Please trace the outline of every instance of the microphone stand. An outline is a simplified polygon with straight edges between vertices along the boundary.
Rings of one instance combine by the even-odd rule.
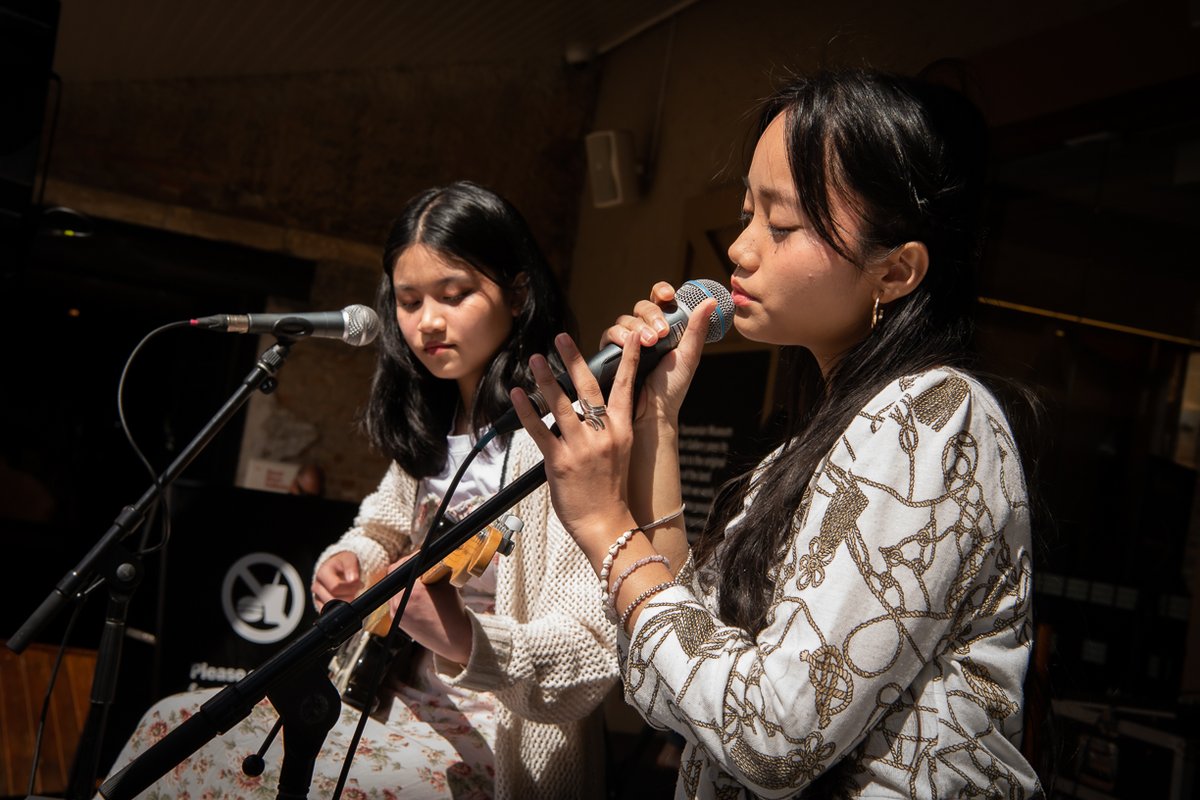
[[[6,644],[13,653],[21,654],[31,641],[68,603],[81,597],[81,593],[96,579],[108,582],[109,600],[94,671],[89,710],[73,763],[66,796],[75,800],[93,797],[107,717],[114,700],[129,603],[142,575],[141,556],[121,546],[121,542],[142,524],[150,509],[162,493],[197,456],[258,389],[269,394],[276,386],[275,375],[282,366],[293,343],[290,339],[281,338],[263,354],[242,384],[136,503],[123,508],[105,534],[72,570],[61,579],[53,590]]]
[[[279,798],[306,798],[315,758],[327,731],[336,721],[340,702],[321,659],[361,628],[364,618],[411,582],[422,564],[437,563],[546,481],[544,463],[538,463],[426,546],[427,558],[412,558],[350,602],[334,600],[326,604],[314,627],[236,683],[228,686],[202,705],[199,710],[99,787],[100,795],[108,800],[125,800],[135,797],[216,736],[226,731],[245,718],[262,698],[268,696],[274,701],[283,696],[300,710],[306,727],[301,736],[302,753],[288,753],[288,743],[297,744],[289,735],[293,721],[283,715],[285,752],[278,793]],[[324,709],[332,703],[332,714]]]

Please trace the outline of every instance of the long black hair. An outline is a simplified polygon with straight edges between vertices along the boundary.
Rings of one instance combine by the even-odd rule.
[[[520,212],[511,204],[493,191],[466,180],[427,190],[410,199],[389,233],[383,252],[383,274],[375,303],[382,323],[376,371],[363,423],[374,445],[414,477],[437,475],[446,465],[449,436],[458,404],[458,385],[453,381],[435,378],[413,353],[403,337],[397,320],[393,276],[398,259],[408,247],[420,243],[478,271],[501,287],[507,300],[524,299],[509,334],[489,364],[477,388],[472,408],[471,429],[482,430],[509,407],[508,390],[513,386],[534,387],[527,360],[533,353],[545,353],[554,358],[553,336],[562,331],[572,331],[573,324],[558,283]]]
[[[958,92],[912,79],[864,69],[825,71],[789,82],[767,100],[757,128],[760,135],[771,121],[783,114],[790,167],[802,210],[818,237],[860,269],[908,241],[924,242],[929,254],[928,274],[914,291],[884,307],[882,321],[823,376],[808,350],[784,346],[780,363],[787,371],[785,444],[755,483],[756,496],[741,522],[725,533],[731,519],[742,510],[752,475],[743,475],[722,488],[696,550],[696,563],[702,567],[720,552],[720,610],[723,620],[756,634],[765,626],[773,584],[771,576],[815,469],[866,402],[898,377],[940,366],[966,366],[975,299],[973,275],[980,248],[982,186],[986,160],[986,126],[978,110]],[[833,200],[844,202],[858,222],[858,235],[851,242],[834,222]]]

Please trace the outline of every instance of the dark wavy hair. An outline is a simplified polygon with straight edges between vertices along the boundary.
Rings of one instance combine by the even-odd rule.
[[[766,100],[757,129],[759,136],[774,119],[783,114],[790,167],[801,207],[817,236],[860,269],[908,241],[923,242],[929,253],[928,274],[913,292],[887,305],[881,322],[822,376],[814,358],[802,347],[782,347],[781,364],[787,372],[784,446],[757,481],[755,499],[738,525],[726,532],[730,520],[742,510],[751,472],[723,485],[696,549],[696,563],[702,566],[719,555],[720,612],[723,620],[756,634],[765,627],[773,584],[772,569],[792,532],[792,522],[816,468],[867,401],[896,378],[941,366],[967,367],[975,299],[973,278],[981,244],[982,189],[986,162],[986,125],[978,110],[957,91],[913,79],[865,69],[825,71],[789,82]],[[851,241],[834,222],[834,198],[845,203],[858,222],[858,235]]]
[[[521,295],[524,300],[510,333],[489,364],[477,388],[471,419],[472,430],[484,429],[510,406],[508,391],[512,386],[534,387],[527,360],[534,352],[554,355],[553,338],[558,332],[575,328],[560,287],[521,213],[509,202],[491,190],[465,180],[427,190],[410,199],[389,233],[383,252],[383,275],[375,302],[382,324],[378,348],[378,362],[363,423],[373,444],[415,478],[437,475],[447,463],[447,441],[457,408],[458,388],[455,382],[434,377],[411,351],[398,326],[392,273],[403,251],[419,243],[472,267],[499,285],[508,301]]]

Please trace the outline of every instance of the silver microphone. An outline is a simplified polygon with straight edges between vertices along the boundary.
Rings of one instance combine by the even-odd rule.
[[[376,338],[381,328],[379,317],[372,308],[358,304],[348,306],[340,311],[226,315],[213,315],[191,320],[191,325],[202,329],[233,333],[268,334],[290,338],[303,338],[310,337],[339,339],[353,346],[367,345]]]
[[[687,326],[691,312],[709,297],[716,299],[718,304],[709,317],[705,341],[709,343],[721,340],[732,326],[735,310],[729,290],[718,282],[707,279],[688,280],[676,290],[675,300],[663,308],[665,319],[671,331],[653,346],[643,347],[635,379],[637,386],[657,364],[665,354],[677,347]],[[586,362],[606,398],[611,387],[621,360],[623,348],[611,342]],[[485,434],[486,439],[513,432],[522,426],[514,409],[508,409]],[[576,399],[575,387],[566,373],[556,373],[555,378],[564,391],[572,400]],[[539,391],[528,393],[531,402],[540,415],[548,413],[549,407]]]

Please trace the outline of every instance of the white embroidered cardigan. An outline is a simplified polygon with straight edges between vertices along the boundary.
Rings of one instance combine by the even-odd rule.
[[[819,467],[795,516],[793,538],[779,559],[768,624],[756,638],[716,618],[717,599],[688,565],[676,586],[654,596],[641,613],[630,639],[620,636],[628,699],[655,725],[674,728],[688,739],[675,796],[693,798],[814,795],[925,798],[972,796],[1031,797],[1041,792],[1036,776],[1018,750],[1022,721],[1022,689],[1030,648],[1030,525],[1023,474],[1007,421],[987,389],[960,372],[941,370],[899,380],[881,392],[863,409]]]
[[[496,796],[526,798],[603,797],[604,745],[598,707],[619,676],[613,624],[606,619],[594,571],[554,514],[547,489],[544,485],[521,501],[512,511],[525,522],[512,554],[497,562],[495,614],[470,614],[473,632],[472,655],[465,667],[435,658],[438,673],[448,684],[493,693],[498,701],[496,752]],[[353,527],[322,553],[317,566],[333,553],[348,550],[357,554],[363,575],[378,571],[408,551],[418,483],[393,463],[376,491],[363,501]],[[505,476],[506,484],[540,462],[542,456],[523,430],[515,433]]]

